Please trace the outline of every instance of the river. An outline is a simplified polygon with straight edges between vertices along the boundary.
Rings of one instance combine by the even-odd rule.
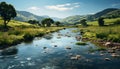
[[[76,28],[70,28],[68,29],[60,30],[60,31],[45,35],[44,37],[37,37],[31,42],[24,43],[26,42],[24,42],[15,46],[9,48],[4,51],[0,51],[0,69],[120,69],[120,57],[118,57],[116,58],[111,56],[111,53],[109,53],[106,51],[91,51],[89,50],[100,48],[94,44],[90,43],[92,42],[87,42],[87,45],[77,45],[74,43],[78,42],[75,37],[77,36],[81,36],[80,32],[74,32],[71,30],[76,30]],[[79,59],[74,59],[74,58],[77,54],[78,58]],[[118,53],[120,56],[119,50]],[[7,50],[7,55],[6,53]]]

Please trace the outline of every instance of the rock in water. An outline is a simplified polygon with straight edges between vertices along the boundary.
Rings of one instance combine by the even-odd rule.
[[[65,48],[70,50],[72,48],[68,46]]]
[[[82,55],[77,55],[75,56],[79,59],[81,56]]]
[[[105,58],[106,61],[110,61],[110,58]]]
[[[28,61],[32,59],[31,58],[27,58]]]
[[[120,55],[116,54],[117,53],[112,53],[111,56],[114,57],[120,57]]]
[[[69,59],[73,60],[77,60],[77,57],[72,57]]]
[[[113,43],[111,42],[107,42],[103,45],[111,47],[112,45],[113,47]]]

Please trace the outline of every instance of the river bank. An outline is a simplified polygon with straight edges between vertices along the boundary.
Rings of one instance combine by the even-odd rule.
[[[6,50],[1,51],[0,56],[0,68],[3,69],[27,69],[25,68],[34,69],[74,69],[72,68],[79,69],[104,69],[102,68],[110,69],[112,66],[112,69],[119,69],[120,61],[119,57],[120,53],[119,51],[116,51],[116,53],[107,53],[109,52],[105,50],[107,49],[103,49],[96,45],[90,42],[84,42],[87,44],[83,45],[77,45],[76,43],[80,41],[76,39],[78,36],[82,37],[80,33],[80,32],[74,31],[78,29],[76,28],[68,28],[66,29],[60,30],[56,32],[47,34],[43,37],[36,37],[33,41],[28,43],[24,42],[14,46],[10,48],[4,49]]]
[[[27,41],[25,42],[31,41],[36,37],[42,37],[43,35],[57,31],[61,29],[63,29],[63,27],[41,27],[37,25],[27,23],[23,22],[16,21],[12,21],[8,24],[9,30],[6,32],[4,32],[2,31],[3,27],[2,20],[0,20],[0,49],[2,49],[16,45],[22,42]]]
[[[80,32],[81,30],[82,36],[82,41],[90,41],[92,43],[96,44],[96,45],[107,49],[111,49],[106,51],[110,52],[108,51],[116,53],[115,52],[115,51],[120,50],[120,33],[119,32],[120,26],[119,25],[117,26],[107,26],[103,27],[95,26],[89,26],[85,28],[79,28]]]

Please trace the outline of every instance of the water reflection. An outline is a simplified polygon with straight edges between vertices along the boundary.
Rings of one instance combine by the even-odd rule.
[[[1,56],[3,57],[4,55],[10,56],[7,58],[1,59],[0,60],[0,69],[120,69],[119,64],[120,66],[120,60],[118,57],[117,59],[110,56],[110,53],[109,53],[105,51],[91,51],[98,48],[97,46],[89,42],[88,41],[86,46],[79,45],[81,46],[75,45],[76,41],[77,43],[76,37],[81,36],[79,32],[74,32],[73,34],[72,30],[77,30],[73,28],[70,29],[67,29],[56,32],[52,34],[48,34],[42,38],[36,38],[30,43],[23,43],[19,44],[15,47],[8,49],[2,52],[4,52],[4,54],[0,55]],[[107,61],[103,58],[110,58],[110,61]],[[10,57],[12,55],[14,56]],[[47,40],[46,37],[46,36],[47,36]],[[118,54],[120,54],[119,52]]]
[[[18,49],[15,47],[10,47],[12,48],[8,48],[4,50],[2,50],[1,55],[4,56],[10,55],[14,55],[18,53]]]

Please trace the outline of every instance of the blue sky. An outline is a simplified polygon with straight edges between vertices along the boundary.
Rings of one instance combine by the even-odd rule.
[[[63,18],[74,15],[80,15],[93,14],[104,9],[109,8],[120,8],[120,0],[0,0],[0,2],[4,1],[15,6],[16,10],[24,11],[28,11],[34,14],[39,15],[47,15],[52,17],[56,17]]]

